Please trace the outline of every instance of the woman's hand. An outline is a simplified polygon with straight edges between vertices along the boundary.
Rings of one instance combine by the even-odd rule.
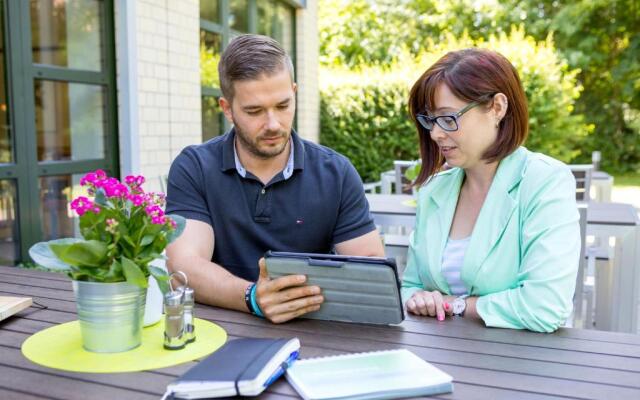
[[[443,321],[446,315],[451,316],[453,311],[451,303],[456,298],[453,296],[442,295],[439,291],[417,291],[406,303],[406,307],[409,312],[413,314],[426,316],[437,317],[438,321]]]

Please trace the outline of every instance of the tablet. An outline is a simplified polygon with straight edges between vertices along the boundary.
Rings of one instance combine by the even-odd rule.
[[[400,285],[395,260],[375,257],[363,257],[321,254],[279,252],[268,251],[264,256],[269,277],[274,278],[287,275],[300,274],[307,276],[307,284],[320,286],[325,300],[318,311],[306,314],[302,318],[373,324],[399,324],[405,319],[400,292]]]

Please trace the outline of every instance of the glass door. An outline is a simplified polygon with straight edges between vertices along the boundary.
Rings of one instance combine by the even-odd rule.
[[[0,196],[0,242],[11,234],[14,245],[13,262],[28,260],[27,253],[29,246],[37,241],[77,235],[77,223],[68,206],[70,199],[82,193],[78,180],[86,172],[100,168],[117,175],[118,163],[115,88],[113,5],[111,0],[3,0],[4,32],[11,31],[10,41],[5,39],[4,53],[8,80],[13,84],[7,91],[9,100],[6,120],[14,120],[12,125],[0,119],[0,123],[10,127],[0,133],[0,173],[13,171],[15,178],[0,181],[6,188]],[[13,229],[2,229],[3,215],[7,226],[13,221]],[[9,216],[17,216],[18,224]],[[0,259],[5,264],[12,261]]]

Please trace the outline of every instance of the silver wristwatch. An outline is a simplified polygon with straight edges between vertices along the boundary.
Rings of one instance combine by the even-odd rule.
[[[470,296],[468,295],[462,295],[458,297],[452,302],[453,315],[456,316],[464,316],[464,314],[466,310],[466,298]]]

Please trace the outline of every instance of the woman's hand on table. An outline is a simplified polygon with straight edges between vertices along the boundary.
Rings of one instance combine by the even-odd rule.
[[[446,316],[451,316],[453,313],[452,303],[455,298],[455,296],[444,295],[438,291],[418,291],[412,295],[410,299],[406,303],[406,307],[407,311],[413,314],[418,315],[436,317],[439,321],[443,321]]]

